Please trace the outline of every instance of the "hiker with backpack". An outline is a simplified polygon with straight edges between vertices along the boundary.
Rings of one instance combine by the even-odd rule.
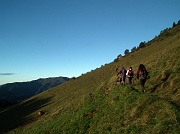
[[[128,69],[126,74],[128,78],[131,89],[132,87],[132,81],[134,74],[133,69],[132,71],[132,67],[130,67],[129,70]]]
[[[140,83],[142,87],[142,92],[145,93],[146,92],[145,89],[145,84],[148,74],[148,73],[144,65],[142,64],[140,64],[137,72],[137,79],[141,80],[140,81]]]
[[[121,82],[124,86],[125,84],[126,74],[127,72],[125,68],[123,66],[121,72],[120,70],[121,78],[122,82]]]

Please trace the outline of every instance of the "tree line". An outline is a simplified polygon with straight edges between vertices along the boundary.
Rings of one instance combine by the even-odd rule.
[[[155,36],[154,40],[156,41],[160,40],[161,42],[165,37],[173,35],[177,32],[178,32],[178,29],[175,30],[171,32],[169,29],[171,29],[171,28],[167,28],[163,30],[162,30],[158,36]],[[131,49],[131,52],[129,49],[125,49],[124,54],[124,56],[127,56],[129,54],[139,50],[140,49],[141,49],[151,44],[152,41],[153,43],[153,40],[147,42],[143,41],[145,42],[140,42],[139,46],[136,47],[136,46]],[[177,26],[180,26],[180,19],[177,24],[174,22],[173,21],[172,29],[173,28]],[[123,57],[122,54],[119,54],[115,60],[113,61],[118,61],[118,58]],[[156,38],[159,37],[158,39]]]

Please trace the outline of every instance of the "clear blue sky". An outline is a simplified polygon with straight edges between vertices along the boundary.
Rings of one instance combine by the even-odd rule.
[[[55,77],[59,76],[76,77],[82,74],[95,69],[100,66],[111,62],[120,54],[124,55],[124,50],[127,49],[131,50],[131,47],[138,46],[140,42],[150,40],[160,33],[161,30],[172,26],[173,22],[177,23],[180,18],[180,0],[0,0],[0,85],[11,82],[28,81],[34,80],[40,78]]]

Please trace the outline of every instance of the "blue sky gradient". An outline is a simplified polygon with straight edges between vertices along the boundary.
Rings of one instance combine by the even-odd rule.
[[[34,80],[39,78],[56,77],[58,76],[75,77],[111,62],[120,54],[124,55],[124,50],[127,49],[131,50],[135,46],[139,46],[139,43],[143,41],[148,41],[152,39],[164,29],[172,26],[173,22],[177,23],[180,19],[180,0],[124,0],[0,0],[0,81],[0,85],[11,82],[26,81]]]

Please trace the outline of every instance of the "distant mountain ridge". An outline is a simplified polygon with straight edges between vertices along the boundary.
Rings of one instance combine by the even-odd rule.
[[[67,77],[51,77],[49,78],[42,78],[28,82],[18,82],[5,84],[0,86],[0,107],[3,107],[12,103],[15,103],[26,99],[32,97],[32,96],[40,93],[63,83],[71,79]]]

